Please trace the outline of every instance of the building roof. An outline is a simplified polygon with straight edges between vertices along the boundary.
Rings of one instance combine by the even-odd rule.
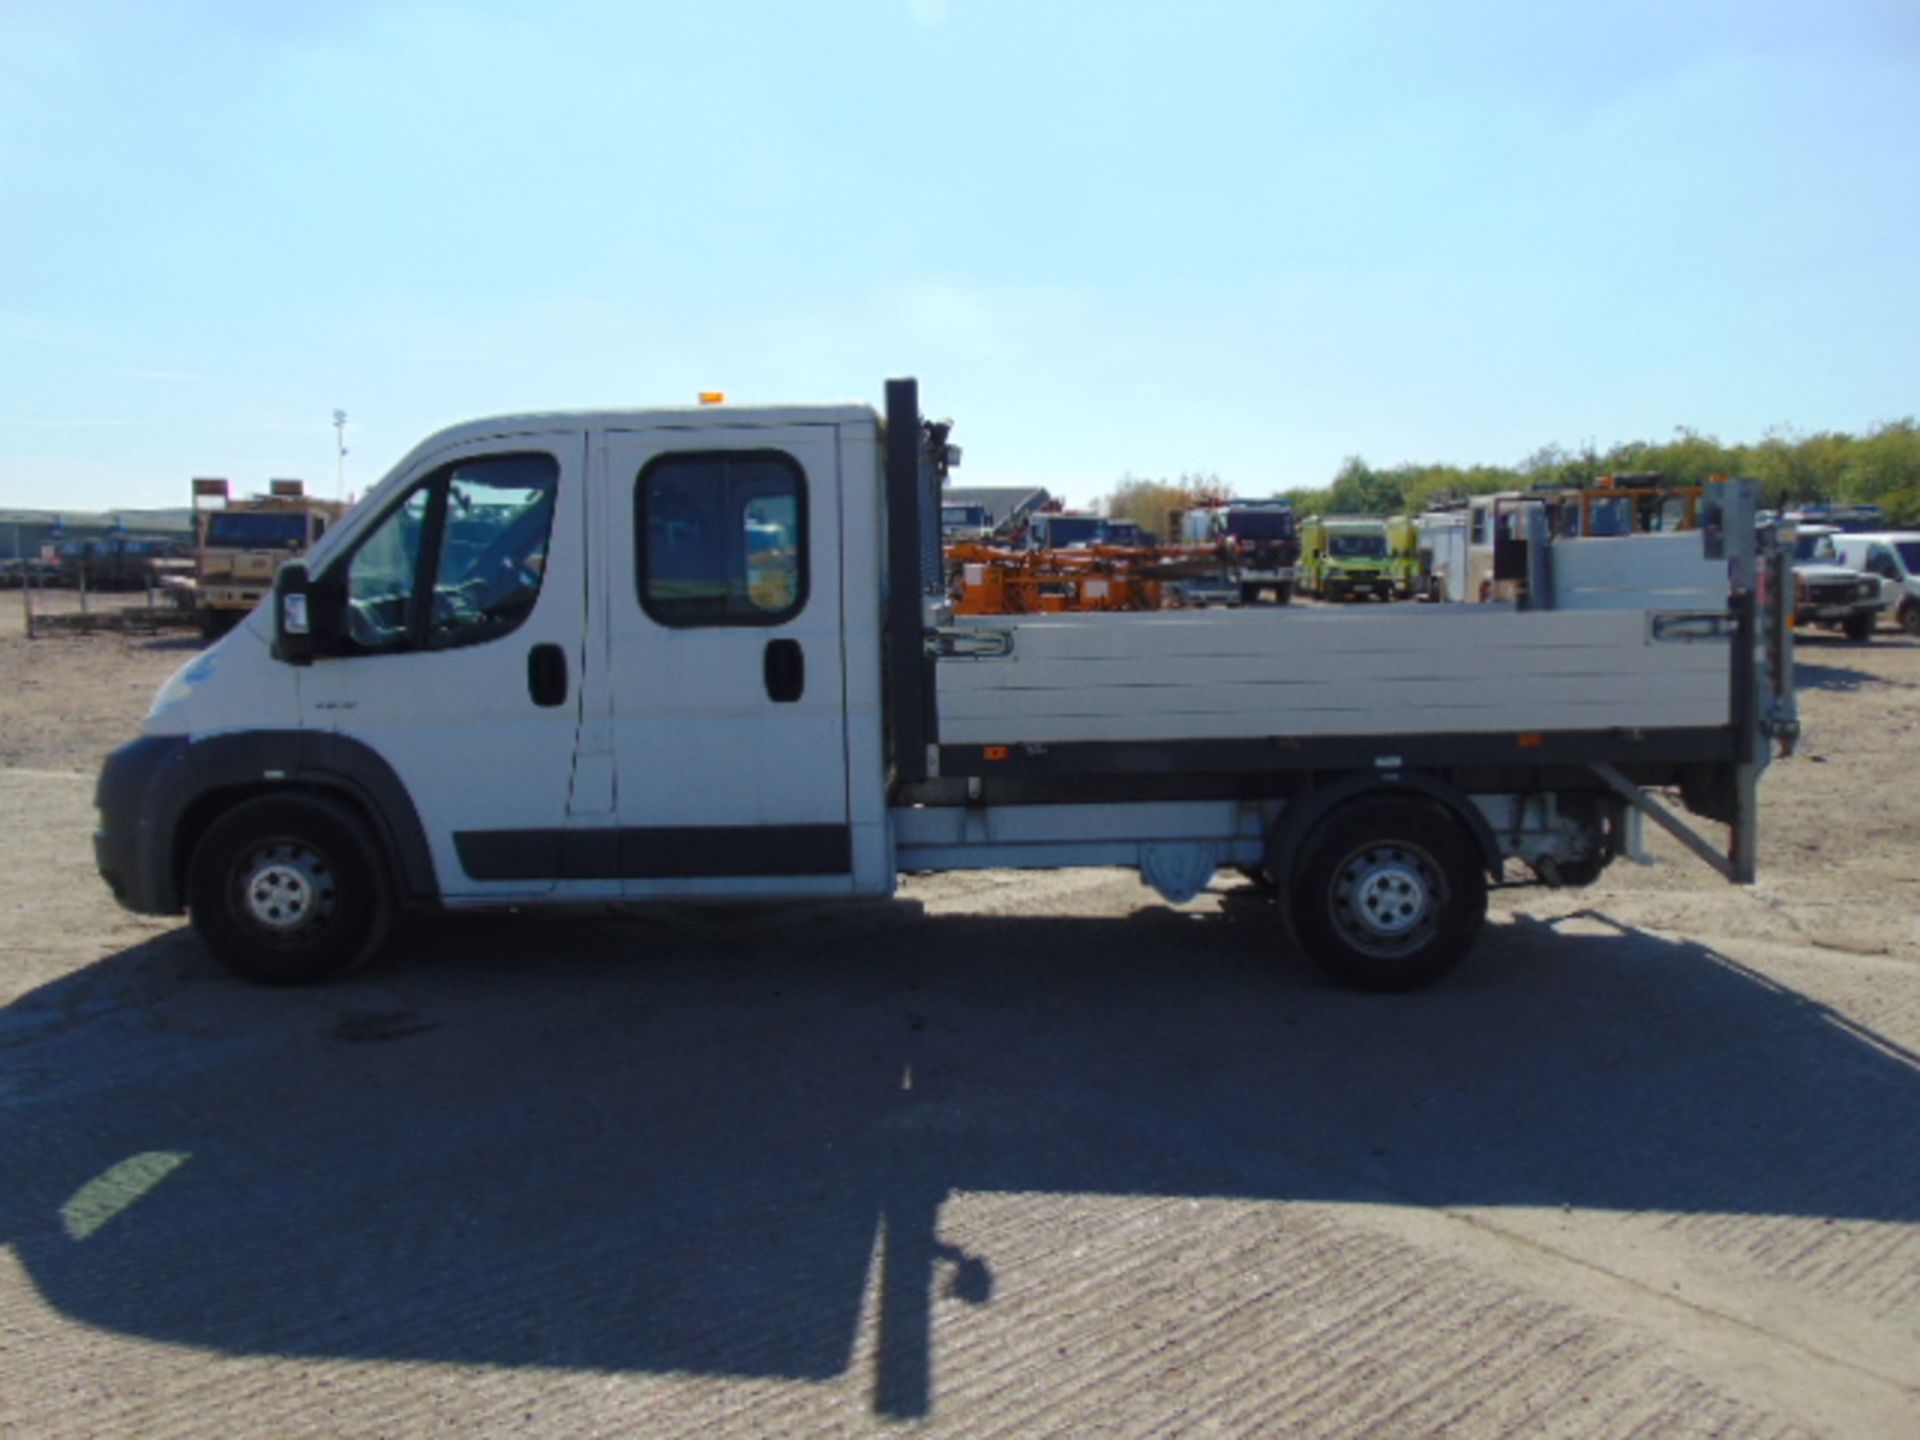
[[[69,531],[101,533],[117,530],[155,534],[176,533],[189,536],[194,530],[193,511],[188,507],[172,507],[160,509],[130,509],[99,512],[40,509],[0,509],[0,525],[39,529],[57,526]]]

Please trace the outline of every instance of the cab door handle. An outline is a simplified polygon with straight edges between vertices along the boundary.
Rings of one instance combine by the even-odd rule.
[[[564,650],[558,644],[542,643],[532,647],[528,654],[527,673],[529,694],[536,705],[546,708],[557,707],[565,702],[568,692],[568,668]]]
[[[798,641],[790,638],[770,640],[765,649],[763,666],[764,682],[769,698],[776,703],[791,703],[799,701],[804,693],[805,677],[804,654]]]

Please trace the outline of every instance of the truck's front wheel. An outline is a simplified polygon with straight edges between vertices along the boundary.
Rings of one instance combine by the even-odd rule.
[[[1847,616],[1843,623],[1844,634],[1849,641],[1856,643],[1865,643],[1871,640],[1875,626],[1876,611],[1854,612]]]
[[[1357,800],[1323,821],[1308,839],[1299,864],[1287,879],[1286,912],[1296,941],[1308,957],[1333,980],[1345,987],[1376,992],[1409,991],[1433,984],[1454,968],[1470,949],[1484,921],[1487,897],[1485,874],[1477,862],[1477,846],[1448,816],[1426,804],[1396,799]]]
[[[187,876],[187,895],[193,925],[217,960],[242,978],[271,986],[316,984],[342,974],[374,953],[390,928],[393,910],[390,888],[374,840],[360,819],[344,805],[318,795],[263,796],[240,804],[213,823],[194,849]]]

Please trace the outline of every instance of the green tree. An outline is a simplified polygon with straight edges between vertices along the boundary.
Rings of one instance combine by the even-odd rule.
[[[1401,513],[1406,503],[1405,475],[1401,473],[1375,471],[1359,456],[1349,456],[1337,474],[1330,489],[1329,503],[1333,513],[1377,514]]]
[[[1847,456],[1843,473],[1842,487],[1848,501],[1885,503],[1888,497],[1920,487],[1920,431],[1911,417],[1901,421],[1886,424],[1853,444]]]
[[[1683,425],[1664,441],[1626,440],[1601,451],[1590,443],[1575,452],[1552,442],[1538,447],[1515,467],[1405,462],[1387,469],[1373,468],[1358,454],[1348,456],[1326,487],[1299,487],[1283,492],[1300,514],[1418,512],[1442,498],[1542,486],[1589,486],[1602,474],[1656,470],[1674,484],[1702,484],[1716,475],[1747,475],[1761,480],[1766,503],[1781,509],[1804,503],[1881,503],[1892,522],[1920,523],[1920,422],[1908,417],[1880,425],[1862,437],[1833,431],[1802,436],[1782,426],[1770,430],[1757,442],[1730,445]],[[1124,480],[1109,503],[1109,514],[1125,514],[1156,530],[1165,524],[1165,511],[1204,494],[1228,495],[1214,475],[1183,475],[1176,481]]]

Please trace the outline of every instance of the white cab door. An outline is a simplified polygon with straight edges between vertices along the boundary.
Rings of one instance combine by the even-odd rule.
[[[421,464],[419,477],[327,569],[346,595],[344,652],[323,657],[300,673],[304,722],[373,752],[397,776],[423,824],[442,895],[457,901],[546,894],[566,872],[564,846],[578,728],[588,580],[584,549],[586,436],[576,430],[458,447]]]
[[[837,426],[801,425],[645,429],[605,434],[600,457],[606,506],[608,675],[617,818],[617,866],[628,896],[839,894],[852,889],[840,549],[840,475]]]

